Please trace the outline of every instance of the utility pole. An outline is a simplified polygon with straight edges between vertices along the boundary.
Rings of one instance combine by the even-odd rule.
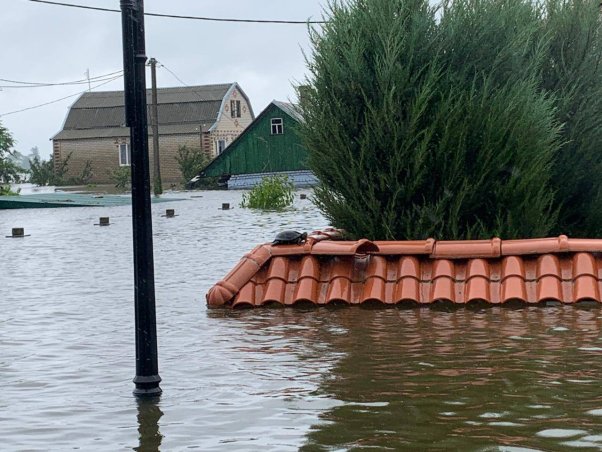
[[[160,170],[159,136],[158,127],[158,106],[157,97],[156,74],[156,65],[157,61],[155,58],[151,58],[149,62],[151,69],[152,99],[151,116],[153,139],[154,176],[153,181],[153,190],[156,197],[163,193]]]
[[[86,76],[88,83],[89,87],[89,91],[91,91],[91,87],[90,76],[89,69],[88,67],[84,75],[86,75]]]
[[[120,0],[122,24],[124,72],[125,116],[127,125],[130,129],[132,196],[135,302],[136,366],[135,386],[134,395],[139,396],[155,396],[161,394],[158,365],[155,301],[153,249],[150,188],[145,70],[146,57],[145,52],[144,15],[143,0]]]

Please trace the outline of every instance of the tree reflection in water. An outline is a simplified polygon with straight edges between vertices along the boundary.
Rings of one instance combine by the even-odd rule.
[[[302,365],[336,352],[337,360],[327,359],[329,370],[320,373],[319,387],[312,395],[334,401],[308,432],[302,451],[364,448],[465,450],[492,447],[524,447],[548,450],[562,447],[567,439],[544,437],[537,433],[549,429],[579,429],[593,436],[602,434],[597,418],[586,413],[602,408],[602,386],[598,383],[602,370],[600,331],[601,311],[598,305],[506,306],[502,307],[477,305],[462,307],[443,305],[407,308],[322,308],[305,311],[294,309],[248,311],[222,315],[240,321],[251,336],[277,332],[285,340],[278,351],[264,349],[264,353],[293,353]]]

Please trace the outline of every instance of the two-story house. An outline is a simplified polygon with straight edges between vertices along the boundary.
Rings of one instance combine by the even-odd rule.
[[[180,146],[199,149],[212,158],[223,152],[254,119],[253,111],[247,96],[237,83],[171,88],[158,88],[157,93],[160,161],[162,180],[166,183],[181,181],[181,174],[176,158]],[[52,138],[55,165],[69,156],[67,177],[76,177],[89,161],[93,175],[90,183],[111,183],[110,173],[121,166],[130,166],[129,128],[125,127],[124,91],[85,92],[70,108],[61,131]],[[153,148],[149,115],[149,149],[150,167],[153,168]],[[150,112],[151,92],[147,89],[147,102]]]

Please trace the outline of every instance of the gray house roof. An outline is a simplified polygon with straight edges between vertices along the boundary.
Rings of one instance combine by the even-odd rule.
[[[237,87],[245,98],[247,97],[236,83],[221,84],[173,88],[161,88],[157,90],[159,127],[159,134],[182,134],[197,133],[208,130],[217,121],[224,98],[232,88]],[[89,92],[82,94],[71,107],[67,116],[62,130],[51,139],[78,139],[116,137],[129,136],[129,128],[125,127],[125,111],[123,91],[111,91],[109,92]],[[151,91],[147,89],[147,105],[151,105]],[[150,115],[148,119],[150,124]]]

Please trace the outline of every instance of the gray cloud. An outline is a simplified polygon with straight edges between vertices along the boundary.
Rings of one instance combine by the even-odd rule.
[[[294,99],[293,82],[303,80],[306,70],[302,49],[308,50],[307,25],[272,25],[206,22],[202,21],[145,17],[147,55],[157,59],[189,85],[238,81],[249,97],[257,114],[273,99]],[[36,82],[59,82],[84,79],[88,68],[92,77],[122,69],[121,21],[119,13],[100,12],[46,5],[22,0],[0,0],[3,13],[0,17],[0,59],[0,78]],[[173,0],[169,1],[145,0],[146,12],[217,17],[299,20],[321,19],[322,2],[318,0],[289,1],[279,0]],[[12,132],[17,142],[17,150],[27,154],[32,146],[38,146],[43,156],[50,156],[51,146],[49,139],[60,130],[69,107],[78,97],[74,96],[58,103],[12,115],[0,117],[0,121]],[[40,104],[83,91],[87,85],[17,89],[3,89],[0,93],[0,114]],[[157,74],[159,87],[182,86],[166,69],[159,69]],[[119,0],[68,0],[73,3],[119,9]],[[103,86],[98,90],[119,90],[123,88],[123,78]]]

